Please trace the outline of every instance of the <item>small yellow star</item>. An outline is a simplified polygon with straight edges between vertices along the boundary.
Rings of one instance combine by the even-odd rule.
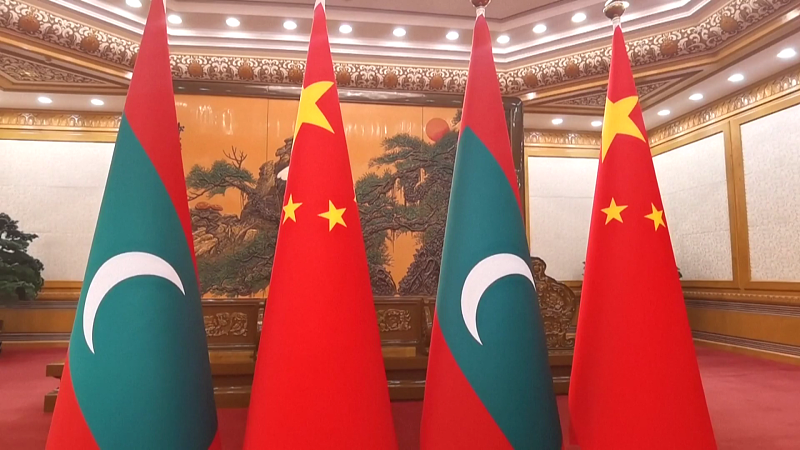
[[[333,86],[333,82],[329,81],[320,81],[302,89],[299,105],[294,134],[294,138],[296,138],[301,125],[305,123],[318,126],[332,133],[333,130],[326,117],[317,105],[320,98]]]
[[[659,211],[655,206],[655,205],[651,203],[652,211],[651,213],[644,216],[652,221],[653,219],[655,230],[658,230],[659,226],[666,226],[663,220],[663,210]]]
[[[296,222],[295,212],[303,203],[294,203],[293,200],[292,195],[290,195],[288,202],[283,208],[284,213],[284,217],[282,223],[285,223],[288,218]]]
[[[347,226],[343,219],[343,215],[346,209],[347,208],[343,208],[337,209],[329,199],[329,210],[326,212],[318,214],[321,217],[328,219],[329,223],[329,232],[333,229],[335,225],[339,224],[345,227]]]
[[[627,205],[617,205],[612,197],[611,202],[609,207],[600,210],[607,215],[606,219],[605,224],[607,224],[612,220],[618,220],[621,224],[623,221],[620,213],[628,207]]]
[[[615,137],[619,134],[629,135],[637,138],[643,141],[645,140],[640,129],[629,116],[638,103],[638,96],[631,96],[622,99],[616,102],[611,102],[607,97],[605,108],[602,130],[601,162],[603,162],[610,147]]]

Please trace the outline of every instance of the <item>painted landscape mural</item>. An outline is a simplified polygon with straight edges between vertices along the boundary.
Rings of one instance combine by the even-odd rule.
[[[178,96],[176,100],[192,225],[202,293],[207,297],[263,297],[267,293],[283,203],[297,101],[201,96]],[[376,295],[434,295],[437,287],[447,208],[454,161],[460,111],[453,108],[343,104],[342,109],[351,159],[356,194],[363,228],[373,290]]]

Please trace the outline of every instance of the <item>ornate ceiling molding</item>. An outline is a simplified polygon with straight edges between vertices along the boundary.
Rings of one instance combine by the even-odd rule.
[[[765,102],[800,90],[800,67],[796,67],[787,72],[784,72],[770,79],[757,84],[737,93],[659,127],[648,133],[651,146],[673,139],[703,127],[720,121],[733,115],[753,108]]]
[[[634,68],[714,51],[789,6],[793,0],[733,0],[694,25],[628,42],[629,56]],[[115,65],[130,68],[134,65],[138,50],[136,42],[96,29],[16,0],[0,0],[0,27],[3,31],[40,40],[59,47],[93,57]],[[184,80],[226,81],[272,84],[300,84],[306,63],[298,60],[179,54],[172,54],[173,77]],[[463,93],[466,85],[467,70],[420,67],[336,63],[337,80],[340,85],[355,88]],[[542,87],[550,87],[582,78],[599,77],[608,73],[610,50],[609,46],[513,69],[498,72],[502,92],[507,95],[514,95]]]
[[[67,130],[94,131],[104,131],[117,132],[121,122],[121,115],[117,114],[87,113],[64,113],[60,112],[0,110],[0,129]]]
[[[605,108],[607,93],[607,89],[603,89],[596,92],[589,93],[553,101],[550,105],[556,105],[575,106],[593,108],[600,110]],[[650,94],[665,86],[672,84],[675,80],[661,80],[648,83],[641,83],[637,85],[637,90],[640,101],[644,99]]]
[[[75,85],[73,84],[104,86],[110,84],[101,80],[79,74],[74,72],[18,57],[4,54],[0,54],[0,75],[6,78],[13,83],[17,84],[36,85],[51,85],[55,84],[60,85]]]
[[[601,145],[601,132],[559,132],[541,131],[525,130],[524,137],[524,145],[530,146],[586,147],[585,148],[599,149]]]

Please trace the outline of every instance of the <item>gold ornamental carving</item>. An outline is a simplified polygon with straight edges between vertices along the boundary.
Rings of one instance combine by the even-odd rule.
[[[601,144],[601,132],[558,132],[536,131],[525,130],[524,145],[545,145],[570,146],[595,147],[599,149]]]
[[[575,341],[573,337],[569,336],[569,330],[577,310],[578,299],[570,288],[545,274],[546,264],[541,258],[532,257],[532,270],[545,332],[548,350],[569,350],[574,348]]]
[[[28,112],[0,110],[0,128],[25,129],[48,129],[61,130],[65,129],[98,130],[117,132],[121,122],[121,116],[113,114],[88,114],[74,113]]]
[[[377,318],[380,332],[404,331],[408,331],[412,329],[411,322],[411,316],[410,311],[402,309],[389,309],[376,310]]]
[[[33,61],[28,60],[9,55],[0,54],[0,72],[7,78],[16,83],[22,83],[26,84],[33,83],[62,84],[107,84],[102,81],[65,70],[53,67]]]
[[[247,314],[240,312],[222,312],[211,315],[205,315],[203,318],[207,337],[236,336],[247,336],[247,329],[248,321]]]
[[[716,102],[704,108],[656,128],[648,133],[651,146],[682,135],[701,127],[715,123],[739,112],[746,110],[773,99],[800,90],[800,68],[795,68],[773,78]]]
[[[632,66],[637,67],[662,62],[671,58],[678,58],[716,51],[732,39],[785,9],[793,0],[731,0],[697,24],[632,41],[627,43]],[[35,8],[19,0],[0,0],[0,28],[39,39],[49,44],[90,55],[111,63],[131,67],[139,46],[136,42],[98,30],[50,12]],[[351,77],[344,85],[355,88],[415,91],[438,90],[454,93],[463,93],[466,85],[467,70],[439,68],[336,63],[335,74],[345,69]],[[536,86],[553,86],[578,77],[602,77],[608,74],[611,47],[607,46],[534,64],[498,72],[502,94],[510,95],[517,94],[530,90],[535,76]],[[244,59],[239,57],[184,55],[171,55],[173,76],[177,79],[200,79],[214,81],[242,81],[237,72]],[[268,84],[297,84],[301,83],[305,63],[297,60],[279,59],[249,58],[256,82]]]

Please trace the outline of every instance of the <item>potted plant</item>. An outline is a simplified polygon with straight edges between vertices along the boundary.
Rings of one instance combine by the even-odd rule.
[[[39,236],[35,234],[30,234],[20,231],[16,221],[11,219],[8,214],[0,213],[0,305],[20,301],[34,300],[40,290],[44,281],[41,275],[44,265],[37,259],[27,253],[28,248],[31,242]],[[2,321],[0,321],[0,333],[2,333]]]

